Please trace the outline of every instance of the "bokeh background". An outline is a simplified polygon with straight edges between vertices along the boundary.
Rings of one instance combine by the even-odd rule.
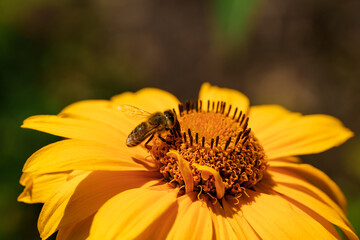
[[[142,0],[69,0],[57,1],[35,0],[20,1],[14,0],[0,0],[0,98],[1,104],[0,127],[0,239],[39,239],[36,224],[41,205],[28,205],[15,201],[22,189],[18,182],[24,162],[34,151],[58,138],[46,134],[20,128],[22,121],[29,116],[39,114],[56,114],[66,105],[79,100],[108,98],[124,91],[135,91],[144,87],[158,87],[174,93],[180,100],[195,99],[201,84],[206,81],[221,86],[237,89],[249,96],[253,104],[280,104],[291,110],[306,114],[321,113],[333,115],[341,120],[357,134],[342,146],[317,155],[304,156],[303,161],[311,163],[325,172],[340,185],[348,200],[348,216],[359,235],[360,231],[360,109],[360,0],[276,0],[272,1],[252,0],[184,0],[180,1]]]

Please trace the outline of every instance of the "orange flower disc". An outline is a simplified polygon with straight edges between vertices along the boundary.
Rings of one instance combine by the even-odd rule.
[[[189,162],[194,182],[194,190],[209,194],[215,198],[217,195],[216,190],[215,177],[212,175],[205,179],[201,172],[194,165],[198,164],[210,167],[214,169],[220,174],[222,181],[225,186],[225,194],[236,196],[241,196],[244,192],[246,188],[250,188],[260,181],[267,166],[264,151],[262,146],[248,127],[248,117],[243,113],[236,110],[233,115],[229,116],[231,105],[227,108],[225,102],[208,102],[208,109],[202,110],[202,101],[195,103],[187,102],[185,110],[183,110],[183,106],[179,104],[178,126],[168,133],[164,138],[166,142],[158,138],[154,140],[150,152],[157,161],[160,167],[160,171],[163,175],[165,180],[181,187],[186,183],[179,169],[179,161],[175,156],[167,153],[170,151],[177,151],[183,159]]]

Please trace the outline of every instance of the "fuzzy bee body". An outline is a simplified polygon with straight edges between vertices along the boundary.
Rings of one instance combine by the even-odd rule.
[[[134,129],[128,136],[126,143],[128,147],[133,147],[138,145],[142,142],[149,137],[153,138],[151,137],[156,133],[160,135],[163,131],[172,129],[176,122],[176,115],[172,110],[168,110],[164,112],[157,112],[149,116],[146,121],[142,122],[134,128]]]

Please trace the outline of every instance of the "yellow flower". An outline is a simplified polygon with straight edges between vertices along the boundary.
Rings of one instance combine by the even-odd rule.
[[[58,230],[57,239],[291,239],[333,239],[340,238],[335,226],[350,239],[358,239],[345,215],[346,200],[338,186],[321,171],[307,164],[302,164],[296,155],[318,153],[341,144],[354,134],[335,118],[324,115],[303,116],[298,113],[293,113],[278,105],[250,106],[248,98],[236,90],[221,88],[205,83],[201,88],[198,101],[181,104],[176,97],[162,90],[147,88],[134,93],[127,92],[114,97],[110,100],[93,100],[78,102],[67,107],[57,116],[40,115],[27,118],[22,126],[60,136],[66,139],[44,147],[32,155],[25,164],[20,183],[26,187],[17,200],[29,203],[44,203],[38,223],[41,238],[46,239]],[[166,125],[169,129],[156,134],[146,147],[141,134],[136,136],[142,143],[134,147],[127,147],[126,142],[130,132],[142,121],[137,119],[140,109],[152,113],[168,110],[175,111],[178,122]]]

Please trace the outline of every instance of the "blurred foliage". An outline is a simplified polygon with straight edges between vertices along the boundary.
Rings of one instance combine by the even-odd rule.
[[[207,81],[223,86],[238,89],[248,95],[254,104],[281,104],[293,111],[299,111],[307,114],[320,112],[336,116],[359,136],[360,132],[359,90],[360,86],[360,28],[359,1],[294,0],[290,3],[284,0],[277,0],[270,3],[259,0],[243,1],[227,0],[170,2],[139,0],[74,1],[70,0],[55,2],[40,0],[19,1],[13,0],[1,0],[0,5],[0,79],[1,99],[0,124],[1,131],[0,144],[0,239],[39,239],[35,224],[42,205],[31,205],[15,202],[22,189],[18,182],[24,162],[30,155],[43,146],[58,139],[57,137],[20,128],[22,121],[29,116],[39,114],[56,114],[65,106],[75,101],[92,98],[107,98],[124,91],[133,91],[143,87],[158,87],[173,93],[182,100],[195,98],[201,82]],[[343,146],[315,156],[304,156],[304,160],[323,170],[341,186],[349,201],[349,219],[360,233],[360,166],[360,144],[357,136]]]
[[[260,1],[262,0],[250,0],[246,1],[230,0],[213,0],[213,10],[215,17],[215,26],[217,26],[217,31],[219,31],[216,35],[217,38],[220,38],[219,41],[228,46],[230,50],[237,46],[245,44],[250,30],[256,15],[259,11]]]

